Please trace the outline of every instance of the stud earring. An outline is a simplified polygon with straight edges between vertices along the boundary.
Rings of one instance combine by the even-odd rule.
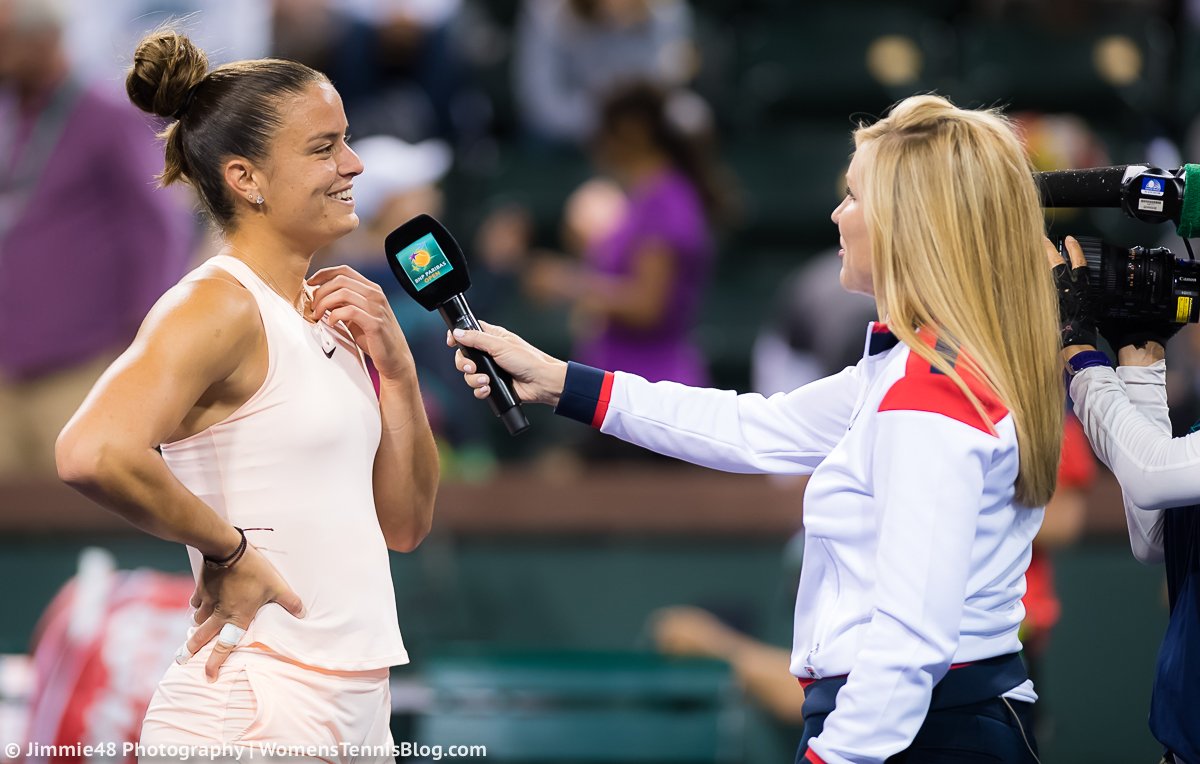
[[[260,194],[254,199],[254,203],[258,205],[262,205],[265,201],[262,195]]]

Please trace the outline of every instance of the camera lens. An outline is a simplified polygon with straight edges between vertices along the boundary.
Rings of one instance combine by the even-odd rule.
[[[1096,237],[1078,236],[1087,263],[1093,302],[1101,316],[1157,321],[1194,322],[1200,319],[1200,264],[1175,258],[1168,248],[1149,249],[1141,246],[1123,248],[1107,243]]]

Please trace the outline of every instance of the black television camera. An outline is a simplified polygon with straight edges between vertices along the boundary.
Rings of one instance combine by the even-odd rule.
[[[1200,232],[1200,165],[1188,165],[1169,171],[1143,165],[1125,165],[1092,169],[1034,173],[1044,207],[1118,207],[1128,216],[1146,223],[1174,222],[1188,250],[1189,259],[1178,258],[1169,248],[1122,247],[1091,237],[1077,236],[1088,266],[1093,304],[1101,315],[1119,318],[1185,323],[1200,321],[1200,264],[1195,261],[1188,238]],[[1185,191],[1194,172],[1193,198],[1185,201]],[[1060,253],[1068,259],[1061,239],[1057,242]]]

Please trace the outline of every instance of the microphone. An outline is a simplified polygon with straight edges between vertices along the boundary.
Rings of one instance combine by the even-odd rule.
[[[427,310],[439,312],[450,329],[482,330],[466,300],[465,293],[470,286],[469,273],[462,250],[447,229],[431,216],[421,213],[390,233],[385,239],[385,254],[392,272],[410,297]],[[530,426],[512,386],[511,376],[495,363],[491,356],[477,349],[462,347],[463,352],[474,362],[478,371],[488,375],[491,393],[487,400],[494,414],[501,419],[510,435],[520,434]]]
[[[1129,216],[1145,222],[1156,223],[1168,220],[1179,221],[1183,206],[1185,188],[1184,168],[1168,171],[1145,165],[1117,165],[1117,166],[1033,173],[1039,189],[1043,207],[1067,207],[1120,208]]]

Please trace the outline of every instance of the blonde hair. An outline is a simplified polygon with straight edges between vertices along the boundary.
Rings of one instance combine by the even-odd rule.
[[[1043,249],[1044,220],[1025,150],[1009,122],[997,112],[959,109],[944,98],[924,94],[899,102],[882,121],[855,130],[856,151],[865,162],[858,189],[872,246],[873,283],[878,311],[901,342],[952,380],[963,392],[984,421],[991,425],[980,401],[955,369],[956,364],[988,386],[1013,414],[1021,456],[1015,498],[1029,507],[1045,505],[1055,488],[1062,436],[1064,395],[1059,349],[1057,303]],[[918,340],[917,331],[924,326],[935,332],[945,350]]]

